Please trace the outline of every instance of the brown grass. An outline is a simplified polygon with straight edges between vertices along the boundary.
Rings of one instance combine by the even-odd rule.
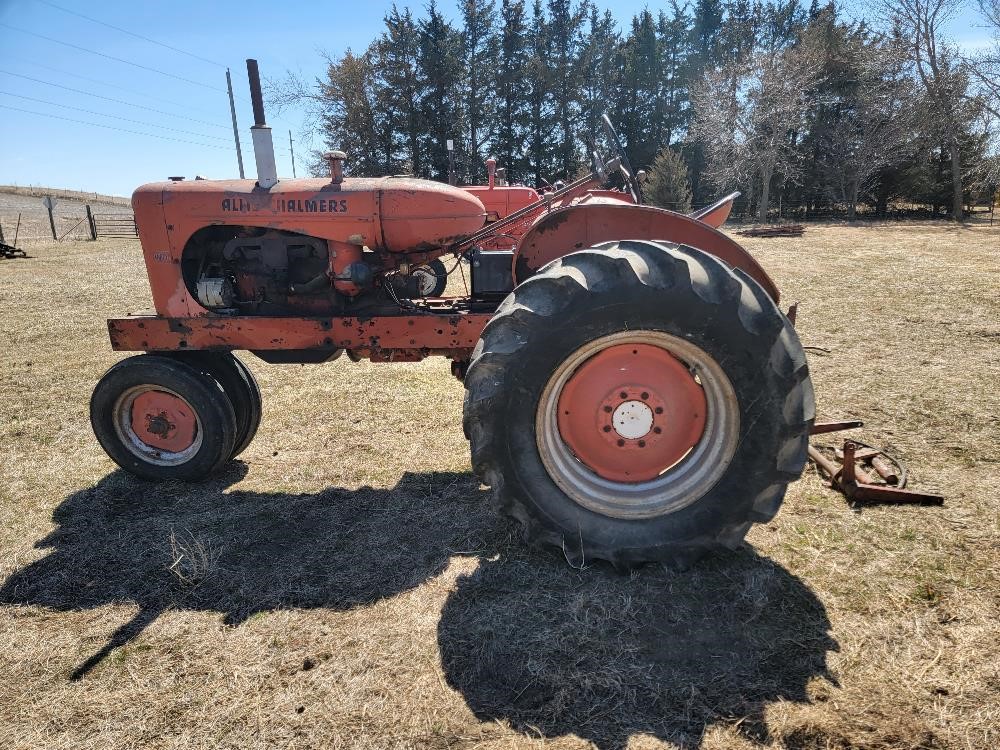
[[[35,244],[28,260],[0,261],[0,742],[3,748],[116,747],[476,747],[727,748],[991,748],[1000,743],[1000,513],[1000,301],[1000,231],[940,225],[889,225],[877,227],[809,227],[803,238],[746,241],[799,309],[803,342],[832,350],[811,357],[821,417],[863,417],[861,439],[889,445],[910,463],[913,486],[945,491],[945,508],[892,507],[852,511],[811,472],[793,487],[776,521],[751,531],[749,548],[678,574],[648,567],[628,577],[600,567],[572,571],[558,553],[523,550],[511,524],[491,514],[470,467],[460,424],[462,386],[448,376],[447,363],[271,367],[247,357],[265,392],[265,420],[256,441],[226,475],[202,485],[149,485],[116,471],[91,436],[86,412],[89,392],[102,371],[118,358],[108,347],[103,318],[150,304],[137,243]]]

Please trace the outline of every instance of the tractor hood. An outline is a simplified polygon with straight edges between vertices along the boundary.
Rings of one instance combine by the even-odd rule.
[[[348,178],[336,183],[324,178],[282,180],[269,189],[260,188],[253,180],[217,180],[174,181],[146,184],[133,193],[133,207],[140,227],[160,214],[170,232],[180,239],[207,225],[222,224],[268,227],[395,252],[425,251],[446,246],[480,229],[485,222],[486,211],[480,199],[464,190],[442,183],[403,177]]]

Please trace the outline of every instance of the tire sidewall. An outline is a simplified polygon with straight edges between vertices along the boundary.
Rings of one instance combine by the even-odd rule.
[[[233,407],[220,384],[206,373],[183,362],[153,355],[143,355],[124,360],[109,370],[95,388],[90,404],[91,421],[96,437],[109,456],[123,469],[143,478],[154,480],[194,480],[207,476],[216,470],[231,454],[235,440],[236,422]],[[165,387],[180,395],[198,415],[202,434],[202,444],[190,460],[175,466],[161,466],[143,460],[124,445],[116,430],[114,408],[119,395],[139,384]]]
[[[773,472],[760,472],[758,467],[774,465],[774,449],[781,441],[783,397],[791,386],[768,365],[771,349],[784,324],[775,307],[774,325],[764,334],[753,334],[741,325],[736,307],[705,302],[689,288],[669,291],[638,284],[623,301],[621,287],[578,296],[560,311],[556,324],[541,332],[533,331],[520,355],[505,373],[507,399],[499,405],[504,432],[502,467],[515,493],[527,501],[552,530],[577,529],[581,538],[602,546],[650,549],[691,541],[747,516],[752,499],[773,481]],[[561,491],[549,475],[539,454],[535,428],[536,412],[543,391],[559,364],[584,344],[609,334],[641,330],[659,331],[688,340],[705,351],[723,368],[734,390],[740,409],[739,439],[734,455],[722,477],[704,494],[688,506],[660,516],[643,519],[617,519],[587,510]]]

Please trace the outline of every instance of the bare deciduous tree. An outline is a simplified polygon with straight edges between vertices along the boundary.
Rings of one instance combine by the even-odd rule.
[[[803,49],[791,48],[760,53],[742,61],[733,61],[707,72],[691,92],[694,111],[693,135],[704,147],[709,163],[708,175],[718,186],[749,182],[759,190],[758,221],[766,221],[772,179],[779,174],[787,180],[795,178],[799,170],[793,134],[804,128],[810,93],[818,78],[820,67],[816,60]]]
[[[991,119],[991,128],[995,133],[1000,127],[1000,74],[1000,0],[979,0],[980,10],[993,31],[993,45],[975,56],[971,62],[973,75],[985,101],[984,108]],[[987,166],[986,182],[993,185],[1000,183],[1000,148],[994,146],[992,157]]]
[[[822,133],[823,155],[821,165],[826,176],[826,190],[832,199],[846,204],[849,219],[854,219],[859,198],[871,185],[881,170],[897,162],[901,148],[911,139],[914,117],[912,81],[905,74],[905,61],[898,47],[872,43],[856,36],[843,51],[848,59],[841,61],[852,73],[839,96],[828,104],[835,112],[831,125]]]
[[[876,0],[878,8],[901,42],[905,42],[912,67],[927,96],[932,120],[928,128],[938,132],[949,153],[952,182],[952,217],[957,221],[964,220],[962,156],[960,142],[966,125],[974,116],[968,111],[970,102],[967,96],[969,85],[967,67],[955,49],[947,43],[943,35],[944,26],[963,5],[963,0]]]

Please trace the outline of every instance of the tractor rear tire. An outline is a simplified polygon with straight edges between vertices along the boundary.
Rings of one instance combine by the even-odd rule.
[[[147,354],[128,358],[113,366],[98,383],[91,398],[90,409],[91,422],[97,439],[108,454],[121,468],[143,479],[192,481],[202,479],[217,471],[232,455],[236,438],[236,418],[233,406],[222,385],[206,367],[170,356]]]
[[[256,434],[262,418],[262,395],[256,379],[245,363],[231,352],[193,351],[191,352],[177,352],[167,355],[199,366],[208,370],[215,379],[221,384],[233,407],[236,419],[236,438],[231,458],[238,456],[249,446]]]
[[[756,282],[713,256],[689,247],[646,241],[606,243],[559,258],[513,290],[484,329],[465,377],[464,430],[471,443],[473,469],[491,490],[495,505],[522,524],[529,541],[561,547],[571,565],[583,565],[598,557],[624,570],[652,560],[683,568],[709,551],[739,546],[753,522],[767,522],[777,513],[788,484],[802,475],[814,412],[813,393],[805,356],[793,326]]]

